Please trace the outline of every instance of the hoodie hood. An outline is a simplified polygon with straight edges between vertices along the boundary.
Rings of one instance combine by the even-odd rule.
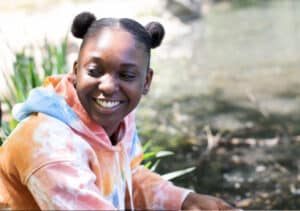
[[[46,114],[60,120],[61,121],[70,126],[72,125],[71,123],[78,119],[76,114],[70,107],[66,102],[63,97],[57,94],[52,86],[48,86],[46,87],[39,87],[34,89],[30,91],[29,96],[25,102],[16,104],[13,108],[12,112],[13,116],[17,121],[21,121],[31,114],[38,112]]]
[[[64,76],[54,76],[49,77],[45,80],[44,87],[39,87],[30,91],[29,96],[26,101],[15,105],[12,111],[14,117],[17,121],[21,121],[31,114],[39,112],[53,117],[61,121],[82,135],[87,136],[92,140],[101,144],[112,150],[118,150],[116,146],[112,144],[107,134],[103,128],[91,119],[79,101],[76,91],[73,85],[71,75],[66,75]],[[134,112],[132,112],[121,122],[118,131],[115,133],[120,133],[121,141],[125,134],[132,134],[128,136],[134,137],[136,132],[134,121]]]

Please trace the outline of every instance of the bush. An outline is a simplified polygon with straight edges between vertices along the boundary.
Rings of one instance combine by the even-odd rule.
[[[0,98],[0,102],[3,106],[8,108],[9,115],[10,115],[13,105],[17,103],[22,102],[26,99],[28,95],[30,90],[36,87],[40,86],[46,77],[55,74],[61,74],[67,72],[67,36],[62,43],[58,46],[50,45],[46,40],[45,43],[44,50],[42,56],[42,70],[43,71],[39,72],[34,58],[26,53],[25,48],[22,52],[16,53],[16,60],[13,66],[13,74],[10,76],[3,74],[9,91],[8,96],[4,96]],[[5,121],[1,124],[3,132],[0,136],[0,146],[4,140],[17,125],[17,121],[10,116],[9,121]]]

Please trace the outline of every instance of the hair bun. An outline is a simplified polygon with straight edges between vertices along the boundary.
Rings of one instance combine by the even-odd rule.
[[[155,48],[159,46],[161,43],[164,37],[165,33],[164,27],[160,23],[156,22],[149,22],[145,27],[146,30],[149,34],[151,38],[151,48]]]
[[[96,19],[95,15],[89,12],[83,12],[79,14],[74,18],[71,29],[71,31],[74,36],[78,38],[83,38],[86,33],[88,29]]]

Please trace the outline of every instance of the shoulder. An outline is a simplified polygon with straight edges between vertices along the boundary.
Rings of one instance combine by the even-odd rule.
[[[37,113],[39,114],[34,114],[23,120],[8,138],[3,147],[3,157],[6,157],[4,163],[7,167],[11,167],[11,170],[15,170],[17,174],[21,176],[21,180],[25,181],[28,176],[35,170],[49,163],[60,161],[72,161],[77,159],[82,156],[82,159],[85,151],[89,149],[89,146],[77,135],[73,131],[70,127],[59,120],[45,114]]]
[[[72,130],[65,124],[57,119],[47,115],[40,113],[34,113],[25,119],[21,121],[18,125],[12,132],[5,142],[4,148],[8,148],[17,152],[21,151],[24,153],[28,151],[32,152],[31,151],[54,138],[53,136],[60,136],[62,140],[66,136],[70,134]]]

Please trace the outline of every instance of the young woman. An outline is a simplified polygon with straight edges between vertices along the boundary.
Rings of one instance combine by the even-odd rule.
[[[72,27],[73,36],[83,39],[77,60],[74,64],[72,73],[62,77],[49,77],[44,86],[32,90],[27,101],[14,107],[13,114],[21,122],[7,139],[0,152],[0,193],[12,209],[110,210],[117,209],[153,209],[157,210],[202,209],[230,209],[229,205],[217,198],[197,194],[187,189],[177,187],[153,173],[139,165],[143,156],[138,138],[136,133],[134,111],[143,95],[149,91],[152,79],[153,71],[150,67],[150,49],[159,46],[164,36],[164,28],[160,23],[152,22],[144,27],[134,20],[106,18],[97,20],[93,14],[85,12],[75,17]]]

